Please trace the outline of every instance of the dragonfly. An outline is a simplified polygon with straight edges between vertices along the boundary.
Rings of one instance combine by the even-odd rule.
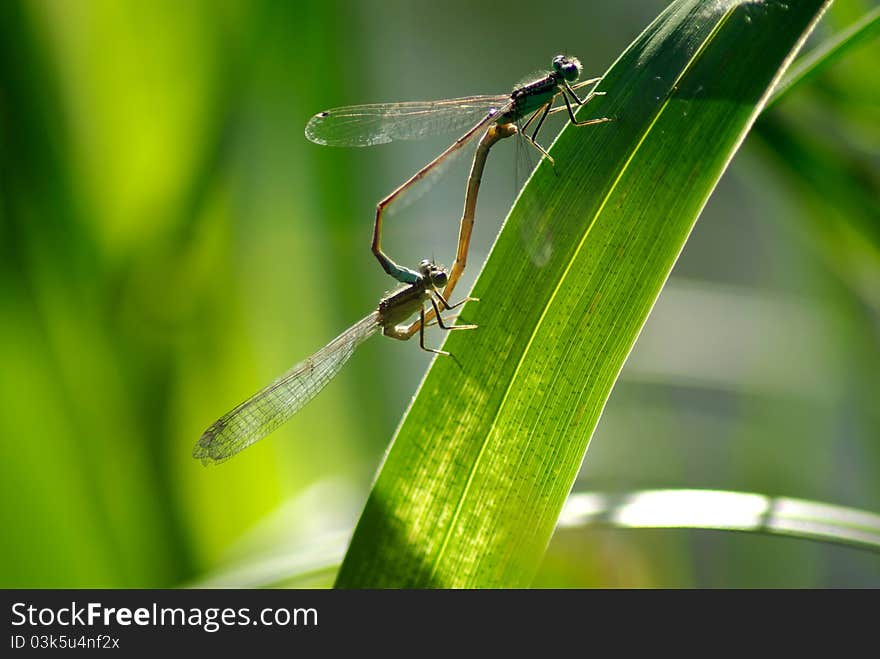
[[[384,198],[378,202],[375,216],[371,249],[385,272],[401,283],[410,284],[418,279],[420,273],[398,264],[383,252],[381,245],[382,222],[385,212],[409,190],[487,128],[493,126],[516,126],[519,133],[551,163],[553,159],[537,141],[537,136],[548,114],[566,111],[572,124],[580,127],[612,121],[608,116],[577,121],[574,108],[585,105],[593,98],[604,94],[593,89],[581,99],[576,89],[601,82],[601,76],[578,82],[583,67],[577,58],[559,54],[553,58],[550,71],[501,95],[481,95],[423,102],[401,102],[347,106],[323,111],[313,116],[306,125],[305,134],[310,141],[322,145],[344,147],[364,147],[400,140],[417,139],[441,132],[467,129],[458,139]],[[554,103],[560,95],[565,104],[553,108]],[[531,134],[526,131],[534,124]]]
[[[424,329],[434,321],[443,330],[475,329],[475,325],[449,325],[441,318],[441,310],[449,311],[474,298],[469,297],[456,304],[449,304],[450,296],[465,267],[482,174],[489,151],[494,144],[516,132],[516,126],[504,125],[489,128],[478,145],[467,186],[463,214],[460,222],[459,241],[455,262],[449,271],[426,260],[421,262],[417,271],[418,277],[404,287],[383,298],[375,311],[352,326],[314,354],[291,368],[286,373],[223,416],[206,429],[194,447],[192,455],[206,465],[223,462],[277,429],[313,398],[336,376],[361,343],[381,330],[384,335],[406,341],[418,332],[420,348],[428,352],[448,356],[449,352],[425,346]],[[409,325],[400,324],[416,314],[418,318]]]
[[[448,325],[442,320],[441,309],[449,311],[464,303],[449,304],[439,289],[449,283],[446,269],[424,259],[418,269],[419,279],[382,298],[376,310],[349,328],[311,356],[295,365],[286,373],[223,416],[206,429],[194,447],[192,455],[204,464],[220,463],[258,441],[283,424],[316,395],[335,377],[360,344],[380,330],[384,335],[400,340],[407,340],[418,330],[420,347],[425,351],[448,356],[449,352],[425,346],[424,330],[428,323],[425,308],[429,302],[440,328],[446,330],[474,329],[477,325]],[[420,315],[414,329],[400,324],[416,313]]]

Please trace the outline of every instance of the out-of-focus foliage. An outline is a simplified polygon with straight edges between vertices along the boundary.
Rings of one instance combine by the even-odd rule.
[[[519,0],[498,9],[467,2],[75,2],[9,0],[0,4],[0,520],[0,586],[174,586],[254,555],[288,555],[352,527],[388,441],[428,361],[414,346],[376,339],[365,345],[340,377],[286,427],[220,468],[206,469],[190,458],[191,445],[210,421],[370,310],[389,284],[368,252],[373,203],[435,153],[442,140],[357,151],[322,149],[303,140],[302,127],[314,112],[334,105],[499,92],[567,48],[599,74],[663,6],[663,2],[556,3],[549,12]],[[693,486],[750,491],[880,510],[880,448],[877,218],[880,84],[875,73],[878,44],[865,44],[794,92],[762,119],[708,205],[608,404],[579,479],[585,488],[606,490]],[[878,561],[838,548],[766,538],[666,531],[567,533],[553,540],[539,585],[880,585]],[[406,264],[433,254],[441,263],[451,258],[465,175],[460,167],[388,224],[388,250]],[[513,149],[498,148],[484,182],[470,275],[483,258],[514,191]],[[876,2],[837,0],[813,42],[856,21]],[[317,584],[332,582],[324,561],[303,562]]]

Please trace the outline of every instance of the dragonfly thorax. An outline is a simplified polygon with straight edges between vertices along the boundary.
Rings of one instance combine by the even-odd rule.
[[[515,123],[526,118],[530,114],[541,109],[547,104],[552,102],[556,95],[562,91],[562,85],[574,82],[579,78],[582,68],[577,58],[558,54],[552,61],[553,70],[539,78],[523,83],[514,89],[510,97],[511,103],[505,111],[495,120],[500,126],[509,123]]]

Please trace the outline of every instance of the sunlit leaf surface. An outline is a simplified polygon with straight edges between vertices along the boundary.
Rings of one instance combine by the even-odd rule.
[[[579,116],[613,116],[614,123],[583,129],[567,127],[552,149],[559,171],[542,164],[515,205],[473,292],[482,302],[467,305],[462,317],[481,326],[476,332],[453,335],[445,346],[458,357],[435,362],[402,424],[372,490],[336,583],[343,587],[516,587],[530,584],[613,385],[703,205],[778,80],[827,4],[818,0],[797,2],[693,1],[673,2],[616,62],[598,88],[607,93]],[[520,236],[532,226],[535,240],[524,248]]]

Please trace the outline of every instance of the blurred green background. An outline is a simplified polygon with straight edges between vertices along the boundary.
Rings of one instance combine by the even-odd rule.
[[[360,150],[323,149],[304,140],[303,127],[313,113],[335,105],[503,92],[563,50],[580,56],[588,74],[599,75],[663,7],[663,1],[559,2],[546,11],[530,2],[221,2],[11,1],[0,3],[0,547],[1,587],[152,587],[235,582],[226,570],[247,564],[274,574],[271,582],[332,563],[353,526],[392,434],[430,359],[415,346],[376,338],[363,346],[338,378],[285,427],[228,463],[208,470],[189,456],[194,441],[214,419],[373,309],[391,283],[368,250],[374,204],[449,142],[448,137]],[[873,41],[799,88],[762,118],[713,195],[622,375],[595,435],[576,489],[617,492],[657,487],[704,487],[812,499],[880,512],[880,82],[876,73],[880,47]],[[554,538],[536,586],[880,586],[880,558],[851,549],[781,538],[710,531],[563,531]],[[407,265],[429,256],[449,265],[453,257],[467,164],[462,158],[429,193],[388,220],[386,250]],[[495,148],[484,180],[469,271],[461,291],[470,285],[515,194],[518,176],[512,145]],[[838,0],[810,42],[819,42],[858,19],[877,2]],[[318,569],[307,585],[332,584],[332,571]]]

